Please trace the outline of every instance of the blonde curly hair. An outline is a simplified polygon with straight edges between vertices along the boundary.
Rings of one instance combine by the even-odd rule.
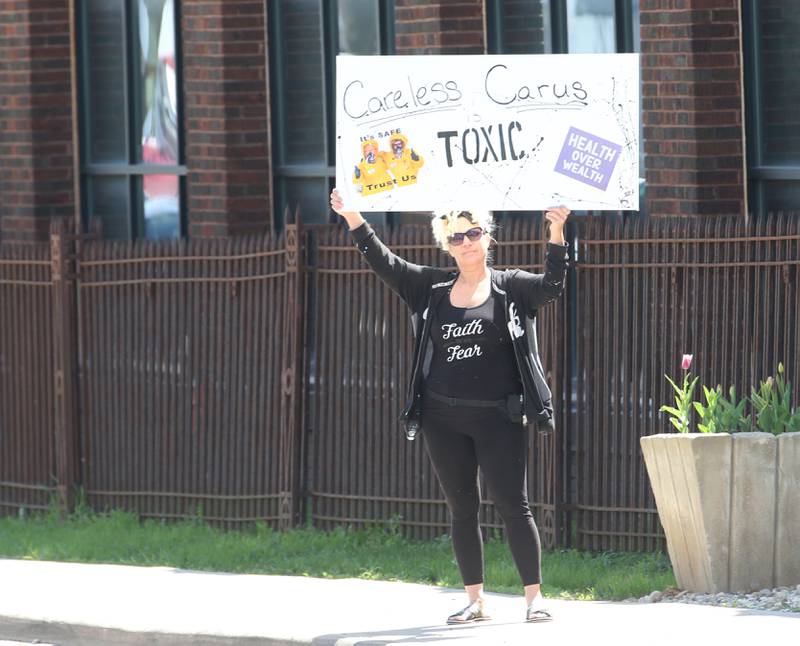
[[[435,212],[432,217],[431,224],[433,235],[437,243],[442,250],[448,251],[448,236],[456,231],[456,223],[459,218],[465,218],[471,223],[482,228],[487,235],[492,235],[496,226],[492,214],[487,211],[452,210],[448,211]]]

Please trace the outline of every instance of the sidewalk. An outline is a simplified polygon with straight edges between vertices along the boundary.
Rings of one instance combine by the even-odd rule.
[[[171,568],[65,563],[0,559],[0,639],[71,645],[139,643],[176,644],[243,644],[360,646],[402,643],[434,643],[484,645],[551,643],[628,646],[721,643],[730,645],[760,643],[795,643],[800,632],[800,616],[676,603],[650,604],[553,600],[548,604],[556,619],[550,623],[524,624],[524,601],[519,597],[489,594],[494,620],[470,626],[445,626],[445,617],[465,604],[463,592],[424,585],[343,579],[336,580],[295,577],[196,572]]]

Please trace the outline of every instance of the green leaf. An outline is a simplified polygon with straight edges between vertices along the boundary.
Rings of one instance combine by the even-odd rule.
[[[675,391],[676,393],[681,394],[684,390],[678,386],[668,375],[664,375],[667,380],[671,385]]]

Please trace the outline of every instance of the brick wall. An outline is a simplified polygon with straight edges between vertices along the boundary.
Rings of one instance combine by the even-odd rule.
[[[29,241],[46,239],[49,235],[50,217],[74,215],[74,155],[70,67],[69,0],[4,0],[0,5],[0,241]]]
[[[182,28],[188,211],[188,232],[190,237],[216,237],[263,231],[271,227],[271,189],[268,75],[266,64],[266,20],[264,0],[182,0]]]
[[[740,9],[738,0],[641,0],[642,91],[648,212],[652,215],[740,214],[744,212],[743,130],[740,40]]]
[[[438,2],[431,2],[420,0],[396,0],[395,7],[396,54],[481,54],[485,52],[484,23],[484,0],[446,0]]]
[[[742,213],[744,206],[739,2],[735,0],[641,0],[642,76],[648,205],[651,214]],[[264,0],[182,0],[181,5],[189,236],[223,236],[263,230],[271,225],[270,129]],[[51,217],[75,214],[73,133],[68,0],[4,0],[0,9],[0,239],[29,240],[46,238]],[[447,1],[395,0],[397,54],[483,53],[485,49],[483,0],[453,0]],[[784,110],[781,118],[792,123],[795,112]],[[527,28],[539,29],[537,21],[525,20]]]

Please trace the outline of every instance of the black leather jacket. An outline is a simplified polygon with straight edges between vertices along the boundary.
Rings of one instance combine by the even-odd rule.
[[[523,387],[523,411],[527,419],[522,421],[553,427],[552,398],[540,360],[535,325],[537,310],[542,306],[558,298],[563,291],[568,263],[567,247],[548,243],[544,274],[533,274],[519,269],[501,270],[491,268],[491,288],[504,298],[504,310]],[[369,224],[365,223],[351,231],[356,246],[372,269],[407,305],[410,309],[415,340],[412,370],[408,386],[407,401],[400,418],[408,439],[413,440],[419,430],[421,421],[422,386],[430,365],[433,352],[428,312],[435,311],[439,302],[449,291],[458,276],[458,272],[440,268],[417,265],[406,261],[396,255],[380,241]]]

